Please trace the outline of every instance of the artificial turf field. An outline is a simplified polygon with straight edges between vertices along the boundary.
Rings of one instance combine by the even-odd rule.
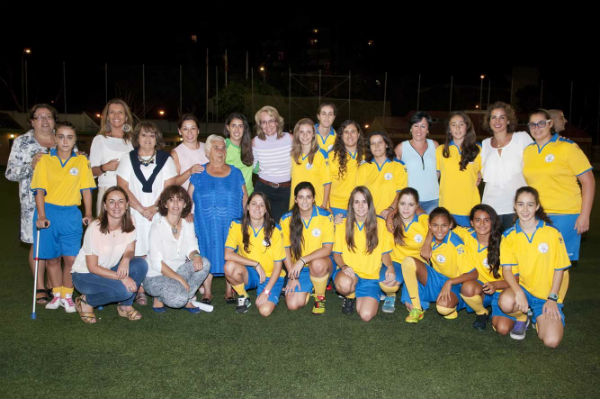
[[[226,305],[222,299],[224,280],[215,279],[215,312],[194,315],[174,310],[157,315],[148,307],[136,306],[145,318],[134,323],[118,317],[114,304],[96,313],[99,318],[97,325],[86,325],[74,314],[37,308],[37,320],[31,320],[32,277],[26,263],[27,249],[18,241],[18,218],[17,185],[0,178],[0,225],[4,227],[0,244],[0,398],[401,398],[600,398],[600,288],[600,206],[597,195],[591,226],[582,246],[582,259],[571,275],[571,284],[565,304],[566,328],[564,340],[556,350],[546,349],[530,327],[526,340],[518,342],[494,333],[490,328],[482,333],[471,328],[474,316],[461,311],[457,320],[447,321],[432,311],[427,312],[423,321],[415,326],[404,323],[406,311],[399,306],[393,315],[380,313],[369,323],[362,322],[357,315],[345,316],[340,311],[341,301],[333,294],[328,294],[327,313],[320,317],[311,315],[309,306],[297,312],[289,312],[282,301],[268,319],[261,317],[254,306],[244,315],[235,314],[233,305]]]

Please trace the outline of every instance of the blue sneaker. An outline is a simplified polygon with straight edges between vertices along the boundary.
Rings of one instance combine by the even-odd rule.
[[[529,318],[525,321],[516,321],[511,331],[510,332],[510,337],[515,340],[521,340],[525,339],[527,327],[529,326]]]
[[[395,301],[396,297],[395,295],[393,296],[386,296],[382,307],[382,311],[385,313],[394,313],[395,309]]]

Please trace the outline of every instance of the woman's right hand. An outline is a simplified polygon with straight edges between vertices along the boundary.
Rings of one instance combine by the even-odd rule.
[[[423,245],[421,249],[420,254],[423,258],[423,259],[428,260],[430,259],[432,254],[432,250],[431,246],[425,245]]]
[[[344,216],[340,213],[336,215],[335,214],[334,220],[334,224],[337,225],[343,222]]]
[[[300,285],[299,281],[296,279],[288,279],[288,282],[285,288],[285,292],[286,296],[289,295],[293,294],[295,291],[296,287],[299,287]]]
[[[42,155],[44,155],[43,151],[38,153],[36,153],[32,158],[31,163],[32,169],[35,169],[36,165],[40,159]]]
[[[515,293],[515,302],[517,310],[521,311],[521,312],[525,313],[527,312],[529,307],[527,299],[523,291],[519,289],[519,291]]]
[[[266,277],[266,274],[260,263],[256,265],[256,270],[259,275],[259,283],[261,283],[261,284],[265,281]]]
[[[142,215],[151,222],[156,212],[156,207],[153,205],[152,205],[148,207],[143,207],[143,210]]]
[[[128,276],[120,280],[129,292],[136,292],[137,290],[137,286],[136,282],[130,277]]]
[[[342,268],[342,272],[347,275],[347,276],[352,277],[354,276],[354,272],[352,268],[351,267],[346,265],[346,266]]]
[[[200,173],[204,171],[206,169],[200,164],[194,164],[189,168],[190,174],[191,175],[196,173]]]
[[[106,172],[107,171],[115,171],[118,167],[119,163],[119,159],[114,159],[102,165],[102,169]]]
[[[49,227],[50,226],[50,222],[47,218],[43,217],[38,217],[38,219],[36,221],[36,227],[39,229],[44,229]]]
[[[290,273],[290,277],[292,277],[295,279],[299,278],[301,272],[304,266],[304,264],[301,260],[297,260],[292,267],[289,273]]]

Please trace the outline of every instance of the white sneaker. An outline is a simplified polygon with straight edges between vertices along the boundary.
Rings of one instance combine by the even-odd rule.
[[[68,313],[75,313],[76,309],[75,304],[71,297],[66,297],[68,298],[62,298],[60,301],[60,305],[64,307],[65,311]]]
[[[213,305],[203,303],[196,300],[190,300],[190,304],[191,303],[202,311],[207,312],[212,312],[214,308]]]
[[[45,305],[45,309],[54,310],[58,309],[61,305],[61,299],[60,295],[57,295],[53,297],[52,300]]]

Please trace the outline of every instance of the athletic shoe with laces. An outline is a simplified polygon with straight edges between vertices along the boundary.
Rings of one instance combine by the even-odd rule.
[[[476,315],[476,318],[473,324],[473,328],[478,329],[476,330],[482,331],[486,329],[486,327],[488,319],[488,315],[487,314],[483,314],[481,315]]]
[[[529,318],[525,321],[516,321],[511,331],[510,332],[510,337],[515,340],[524,340],[526,336],[526,331],[529,324]]]
[[[241,296],[237,298],[237,302],[236,311],[238,313],[246,313],[250,307],[251,303],[248,297],[244,296]]]
[[[60,305],[64,307],[66,313],[75,313],[76,309],[75,304],[71,297],[66,297],[68,298],[61,298]]]
[[[385,313],[394,313],[395,311],[395,302],[396,296],[386,296],[384,300],[384,302],[382,306],[382,311]]]
[[[321,315],[325,313],[326,309],[326,300],[324,296],[315,296],[314,306],[313,306],[312,310],[312,314],[317,315]]]
[[[354,311],[355,306],[356,298],[348,298],[344,297],[342,305],[342,312],[347,315],[351,315]]]
[[[416,308],[413,308],[410,312],[405,319],[405,322],[410,323],[417,323],[423,319],[424,317],[424,311],[420,309]]]
[[[60,295],[57,295],[53,297],[52,300],[45,305],[45,309],[54,310],[58,309],[61,305],[61,299]]]

